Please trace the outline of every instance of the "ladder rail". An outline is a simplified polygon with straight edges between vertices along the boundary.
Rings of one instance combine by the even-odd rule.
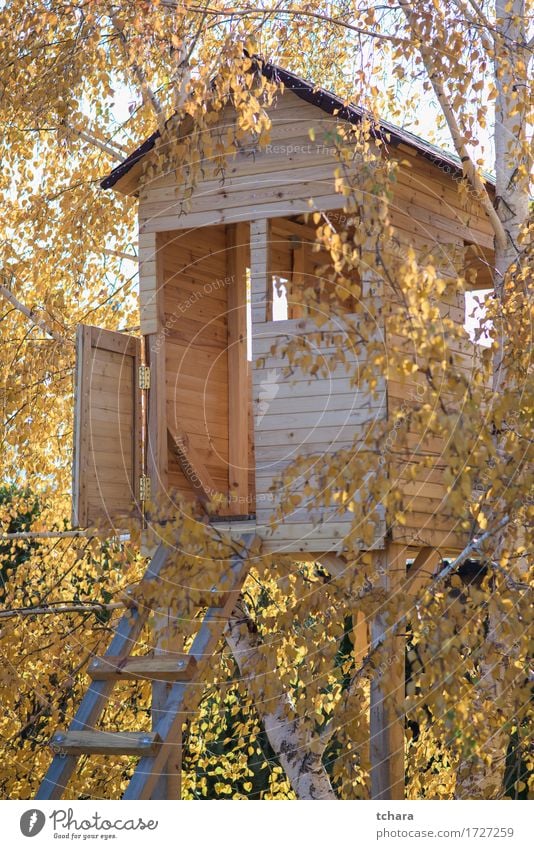
[[[124,795],[123,799],[150,799],[158,781],[164,773],[173,745],[180,745],[184,712],[194,710],[202,695],[204,674],[222,636],[239,596],[250,567],[249,554],[256,535],[248,534],[241,538],[241,548],[229,556],[230,568],[221,580],[222,587],[213,597],[215,603],[206,612],[188,654],[191,675],[188,680],[175,680],[151,734],[135,733],[124,736],[124,746],[141,755]],[[57,732],[54,741],[56,752],[36,796],[38,800],[60,799],[76,766],[79,755],[103,750],[118,755],[122,744],[120,732],[94,732],[94,728],[116,683],[116,678],[100,680],[95,678],[83,698],[67,732]],[[136,605],[121,617],[112,640],[103,657],[111,657],[115,664],[118,659],[127,658],[129,649],[135,644],[151,611],[148,607],[140,609]],[[171,553],[169,547],[161,542],[152,558],[142,581],[158,578]],[[61,751],[61,739],[65,740],[65,748]]]
[[[82,700],[70,725],[71,731],[82,731],[92,729],[102,713],[115,684],[114,681],[96,680],[91,683]],[[76,766],[79,755],[69,755],[59,749],[55,754],[36,795],[36,800],[45,800],[60,799]],[[120,619],[111,642],[104,656],[119,656],[126,655],[139,636],[150,612],[147,608],[141,612],[135,608],[131,608]],[[145,578],[158,577],[168,558],[170,551],[162,542],[158,547],[145,573]]]
[[[186,698],[194,703],[202,694],[202,674],[211,657],[226,627],[228,620],[234,608],[249,570],[248,555],[249,549],[254,539],[253,535],[243,536],[243,550],[231,557],[232,565],[230,570],[232,586],[229,588],[223,608],[209,608],[195,637],[189,653],[196,661],[195,672],[190,682],[175,682],[171,688],[160,718],[152,730],[161,738],[162,743],[155,756],[141,757],[122,799],[150,799],[156,783],[164,770],[170,755],[170,748],[180,736],[183,719],[183,711]],[[193,684],[195,698],[191,701],[191,688]],[[186,706],[191,710],[191,703]]]

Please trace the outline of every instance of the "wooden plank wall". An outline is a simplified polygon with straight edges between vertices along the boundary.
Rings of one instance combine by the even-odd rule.
[[[487,259],[492,239],[489,223],[473,201],[463,202],[458,191],[458,184],[451,177],[410,151],[403,149],[411,167],[400,167],[391,210],[391,219],[395,229],[396,253],[401,263],[404,249],[412,245],[421,258],[432,252],[440,274],[449,278],[454,272],[462,274],[469,264],[467,244],[474,242],[482,247],[483,254]],[[409,433],[406,446],[395,445],[395,457],[389,465],[391,482],[402,490],[406,525],[397,524],[392,516],[387,517],[393,540],[407,542],[414,545],[431,545],[452,552],[462,548],[467,541],[467,535],[450,516],[447,505],[447,488],[443,478],[444,464],[442,456],[447,440],[436,438],[424,439],[422,433]],[[388,413],[392,429],[397,411],[408,411],[417,396],[417,380],[388,381]],[[465,317],[464,294],[459,292],[441,296],[437,302],[442,316],[463,327]],[[464,338],[455,342],[452,351],[456,364],[467,378],[472,371],[475,348],[465,332]],[[481,270],[479,262],[477,286],[492,285],[487,264]],[[389,346],[402,347],[405,340],[389,336],[387,342]],[[430,458],[431,468],[422,467]],[[415,480],[408,479],[415,470]]]
[[[164,331],[166,340],[167,414],[169,425],[174,431],[185,432],[195,452],[199,454],[217,490],[228,494],[228,447],[227,274],[226,236],[224,226],[191,232],[166,233],[161,248],[164,289]],[[193,497],[194,493],[174,454],[170,450],[168,484],[171,489],[176,488],[187,498]]]
[[[333,358],[334,351],[325,335],[323,344],[317,342],[317,326],[312,317],[268,322],[270,293],[272,284],[271,242],[266,221],[251,223],[251,257],[253,336],[253,397],[256,476],[256,512],[259,532],[272,551],[328,551],[337,548],[353,522],[349,511],[338,514],[335,506],[314,510],[303,504],[284,510],[283,522],[274,528],[269,527],[275,510],[282,502],[281,491],[275,482],[297,457],[322,457],[337,450],[352,447],[354,438],[386,416],[385,383],[374,400],[362,389],[352,387],[344,368],[334,367]],[[319,353],[330,372],[326,377],[312,377],[300,368],[294,368],[291,374],[285,374],[290,360],[279,350],[272,349],[297,338],[307,344],[314,355]],[[312,466],[307,472],[291,482],[283,496],[301,493],[307,480],[315,479]],[[334,328],[326,326],[326,333]]]
[[[322,209],[343,205],[343,198],[335,193],[332,179],[336,163],[330,152],[329,136],[337,121],[289,92],[280,97],[273,115],[275,119],[268,147],[258,149],[248,146],[227,158],[226,174],[222,177],[209,162],[203,163],[204,177],[197,185],[186,214],[181,214],[181,176],[178,168],[140,187],[140,232],[145,233],[184,227],[200,227],[223,222],[247,221],[256,218],[302,213],[310,210],[309,197],[317,198]],[[226,109],[212,131],[213,135],[224,134],[234,119],[232,110]],[[312,143],[308,133],[309,128],[315,129],[316,137]]]
[[[338,450],[349,449],[377,423],[386,419],[385,381],[373,398],[365,388],[350,386],[356,358],[349,358],[350,377],[344,368],[332,363],[334,350],[328,344],[318,349],[316,341],[317,327],[313,320],[294,319],[282,322],[268,322],[254,337],[255,360],[261,364],[254,372],[255,443],[257,518],[259,524],[268,525],[274,510],[281,502],[281,496],[301,493],[306,483],[315,481],[320,462],[295,478],[283,494],[276,481],[297,457],[313,457],[323,459]],[[335,507],[316,509],[306,507],[306,501],[284,513],[284,525],[276,530],[272,538],[280,548],[297,545],[296,550],[328,551],[336,547],[349,530],[353,517],[350,512],[338,513]],[[310,339],[310,349],[320,354],[330,373],[327,377],[312,377],[302,369],[296,367],[289,376],[283,373],[288,363],[287,357],[270,355],[270,349],[288,338]]]
[[[269,111],[272,122],[270,141],[261,148],[249,145],[226,157],[224,173],[208,162],[202,163],[204,175],[197,185],[188,208],[184,211],[182,204],[182,176],[180,166],[140,187],[139,221],[141,234],[179,228],[202,227],[217,223],[279,217],[307,212],[313,209],[342,209],[345,199],[334,190],[333,175],[338,163],[333,154],[332,139],[338,120],[286,90]],[[492,233],[485,215],[473,198],[459,196],[457,177],[424,159],[410,146],[386,148],[386,153],[405,163],[399,172],[394,204],[397,208],[396,226],[400,232],[412,233],[412,220],[418,221],[422,228],[423,242],[442,243],[459,239],[492,248]],[[234,112],[227,107],[211,131],[214,137],[225,134],[234,121]],[[309,130],[314,132],[314,141],[310,139]]]
[[[392,484],[398,485],[404,494],[403,507],[406,517],[406,525],[396,524],[390,516],[394,541],[403,541],[421,545],[438,546],[444,550],[455,551],[464,547],[467,541],[466,533],[458,528],[457,522],[450,517],[447,502],[447,488],[443,476],[445,462],[442,456],[449,440],[454,440],[456,435],[453,428],[446,438],[433,436],[429,438],[411,428],[405,445],[397,440],[393,446],[394,460],[388,465]],[[403,381],[390,379],[387,385],[388,416],[393,431],[395,418],[400,411],[405,416],[419,399],[417,392],[419,386],[425,386],[426,380],[424,376],[418,375]],[[454,360],[454,366],[468,381],[473,370],[477,349],[466,334],[447,347]],[[463,328],[465,312],[462,293],[441,298],[439,305],[442,316],[453,320]],[[390,335],[387,340],[388,346],[405,352],[408,357],[414,356],[405,338]],[[443,400],[447,408],[461,410],[462,399],[454,399],[444,391]],[[430,462],[430,468],[423,467],[426,462]],[[457,425],[462,426],[459,418]]]
[[[269,355],[272,346],[298,335],[312,334],[317,326],[302,321],[268,322],[270,282],[252,260],[255,279],[256,305],[254,311],[254,385],[256,460],[257,514],[259,523],[267,523],[280,499],[276,487],[276,476],[299,454],[310,454],[347,447],[349,434],[354,435],[364,418],[376,419],[376,410],[372,408],[368,397],[352,397],[360,414],[365,410],[360,422],[353,408],[345,420],[348,410],[343,401],[348,382],[336,377],[327,391],[318,380],[311,381],[298,372],[287,378],[282,374],[287,361]],[[419,545],[436,545],[452,551],[464,546],[467,536],[447,514],[446,493],[441,456],[445,444],[443,440],[422,441],[421,434],[412,433],[404,447],[396,446],[399,455],[389,466],[392,481],[399,483],[404,493],[406,524],[400,525],[392,514],[386,517],[394,540]],[[256,251],[256,262],[270,262],[271,273],[284,274],[283,268],[294,268],[291,249],[283,241],[292,231],[306,233],[303,262],[300,283],[313,286],[318,266],[324,265],[326,257],[312,255],[313,229],[297,222],[274,219],[270,224],[266,258]],[[399,245],[417,244],[422,257],[436,247],[436,238],[426,224],[414,218],[408,230],[395,229],[395,239]],[[287,530],[277,529],[272,540],[293,546],[291,525],[300,525],[303,537],[302,550],[312,549],[318,532],[314,530],[306,541],[309,530],[305,520],[312,515],[300,507],[283,521]],[[392,380],[388,382],[387,403],[382,407],[393,427],[395,411],[408,406],[417,389],[414,382],[401,383]],[[442,245],[438,257],[440,271],[448,277],[456,267],[460,273],[465,244],[463,238],[448,233],[449,242]],[[465,314],[463,293],[443,295],[437,302],[442,316],[463,326]],[[455,344],[453,354],[467,376],[472,369],[473,345],[466,335]],[[333,535],[329,538],[321,528],[325,550],[335,545],[336,535],[346,533],[347,527],[342,521],[337,528],[330,524]],[[323,287],[320,298],[321,310],[328,310],[329,292]],[[415,481],[408,480],[405,471],[415,466],[418,470]],[[297,492],[305,483],[303,478],[292,483],[291,492]],[[387,344],[400,346],[404,340],[389,337]],[[331,521],[328,510],[315,520]],[[428,457],[433,460],[431,469],[422,468]],[[403,261],[402,248],[396,255],[399,263]],[[255,232],[261,235],[262,225],[258,221]],[[313,438],[308,437],[307,426],[314,433]],[[292,275],[287,272],[290,291]],[[336,439],[328,442],[336,431]],[[273,498],[272,487],[278,494]],[[317,277],[314,284],[320,289]],[[264,411],[266,398],[269,406]]]

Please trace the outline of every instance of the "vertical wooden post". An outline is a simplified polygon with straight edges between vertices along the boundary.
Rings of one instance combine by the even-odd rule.
[[[263,380],[258,373],[256,365],[258,355],[257,340],[264,330],[264,326],[272,317],[272,287],[270,231],[270,221],[266,219],[250,221],[250,283],[251,317],[252,382],[253,402],[251,408],[251,424],[252,446],[257,444],[256,426],[258,421],[258,412],[261,408],[261,399],[264,387]],[[260,491],[259,482],[257,476],[257,463],[254,459],[254,482],[251,487],[255,494]],[[254,458],[256,458],[256,451],[252,449]],[[255,501],[256,511],[260,505]]]
[[[351,610],[353,624],[352,631],[354,659],[356,664],[360,664],[369,651],[369,638],[367,618],[364,613],[355,608]],[[323,567],[329,571],[333,578],[343,575],[349,567],[347,561],[341,556],[332,552],[326,553],[321,552],[310,556],[320,562]]]
[[[181,796],[182,746],[181,729],[169,752],[165,767],[157,780],[151,795],[152,799],[180,800]],[[183,651],[183,635],[175,635],[175,626],[173,629],[173,611],[169,608],[165,610],[160,610],[155,613],[154,632],[155,647],[154,654],[159,655]],[[165,716],[165,705],[173,684],[161,681],[152,684],[152,697],[151,720],[152,728],[155,729],[158,723]]]
[[[145,338],[145,357],[150,370],[150,387],[148,394],[146,438],[147,442],[146,450],[147,472],[151,482],[152,497],[160,506],[167,489],[168,461],[167,432],[166,365],[163,257],[163,237],[157,234],[140,232],[139,241],[140,262],[139,266],[140,284],[141,331]],[[179,786],[181,770],[181,742],[179,757],[170,757],[164,771],[156,783],[153,793],[153,799],[179,798]],[[166,682],[154,682],[152,686],[152,728],[156,725],[161,716],[169,690]],[[155,611],[154,641],[156,654],[164,651],[165,642],[168,637],[168,611]]]
[[[370,750],[371,772],[371,799],[404,799],[404,761],[405,635],[398,635],[403,626],[397,626],[397,635],[388,635],[393,623],[387,623],[384,616],[379,613],[371,623],[371,648],[384,641],[381,664],[377,670],[371,683],[370,704]],[[402,592],[406,570],[406,547],[402,544],[388,542],[384,551],[376,552],[376,565],[382,585],[386,588],[389,598],[394,597],[396,592]]]
[[[166,404],[166,349],[164,301],[163,250],[162,237],[157,234],[143,234],[140,238],[143,252],[140,257],[141,327],[141,331],[145,336],[145,354],[150,370],[150,388],[148,393],[147,452],[147,470],[151,483],[153,498],[164,495],[167,488],[168,462]]]
[[[302,295],[305,282],[305,268],[306,252],[305,243],[298,237],[291,237],[291,241],[293,246],[292,251],[292,264],[293,262],[291,285],[288,295],[288,318],[299,318],[303,316]]]
[[[248,403],[246,274],[249,248],[248,244],[249,238],[248,225],[244,222],[231,225],[227,228],[228,267],[229,286],[228,291],[228,402],[229,414],[228,425],[229,447],[229,513],[236,515],[247,515],[250,511],[248,496]]]
[[[90,373],[91,355],[91,328],[83,325],[78,325],[76,340],[75,412],[74,417],[74,425],[75,441],[73,462],[72,483],[73,500],[72,511],[72,526],[85,528],[88,524],[87,497],[87,471],[86,466],[89,453],[88,448],[91,437],[87,425],[82,426],[82,422],[86,423],[90,422],[90,394],[88,390],[87,377]]]
[[[250,222],[250,248],[251,282],[252,327],[270,320],[272,316],[272,279],[270,271],[270,223],[268,219],[259,219]]]
[[[352,611],[353,627],[353,648],[355,664],[360,665],[367,654],[369,650],[369,639],[367,621],[365,614],[361,611],[355,609]]]

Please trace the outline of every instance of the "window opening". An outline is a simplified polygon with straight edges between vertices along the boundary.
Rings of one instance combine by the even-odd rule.
[[[492,295],[493,289],[483,289],[465,292],[465,314],[464,327],[470,338],[473,343],[486,347],[491,346],[491,332],[493,327],[492,322],[487,321],[486,317],[487,313],[486,304],[487,299]],[[483,329],[483,331],[477,339],[477,330]]]
[[[272,282],[272,321],[283,321],[288,320],[288,279],[277,275],[273,275]]]

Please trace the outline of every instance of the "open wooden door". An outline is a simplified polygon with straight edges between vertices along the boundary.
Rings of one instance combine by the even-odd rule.
[[[80,324],[77,334],[74,435],[73,488],[73,527],[108,526],[119,527],[120,519],[141,514],[139,503],[139,486],[141,467],[141,402],[138,376],[140,361],[140,339],[117,332]]]

